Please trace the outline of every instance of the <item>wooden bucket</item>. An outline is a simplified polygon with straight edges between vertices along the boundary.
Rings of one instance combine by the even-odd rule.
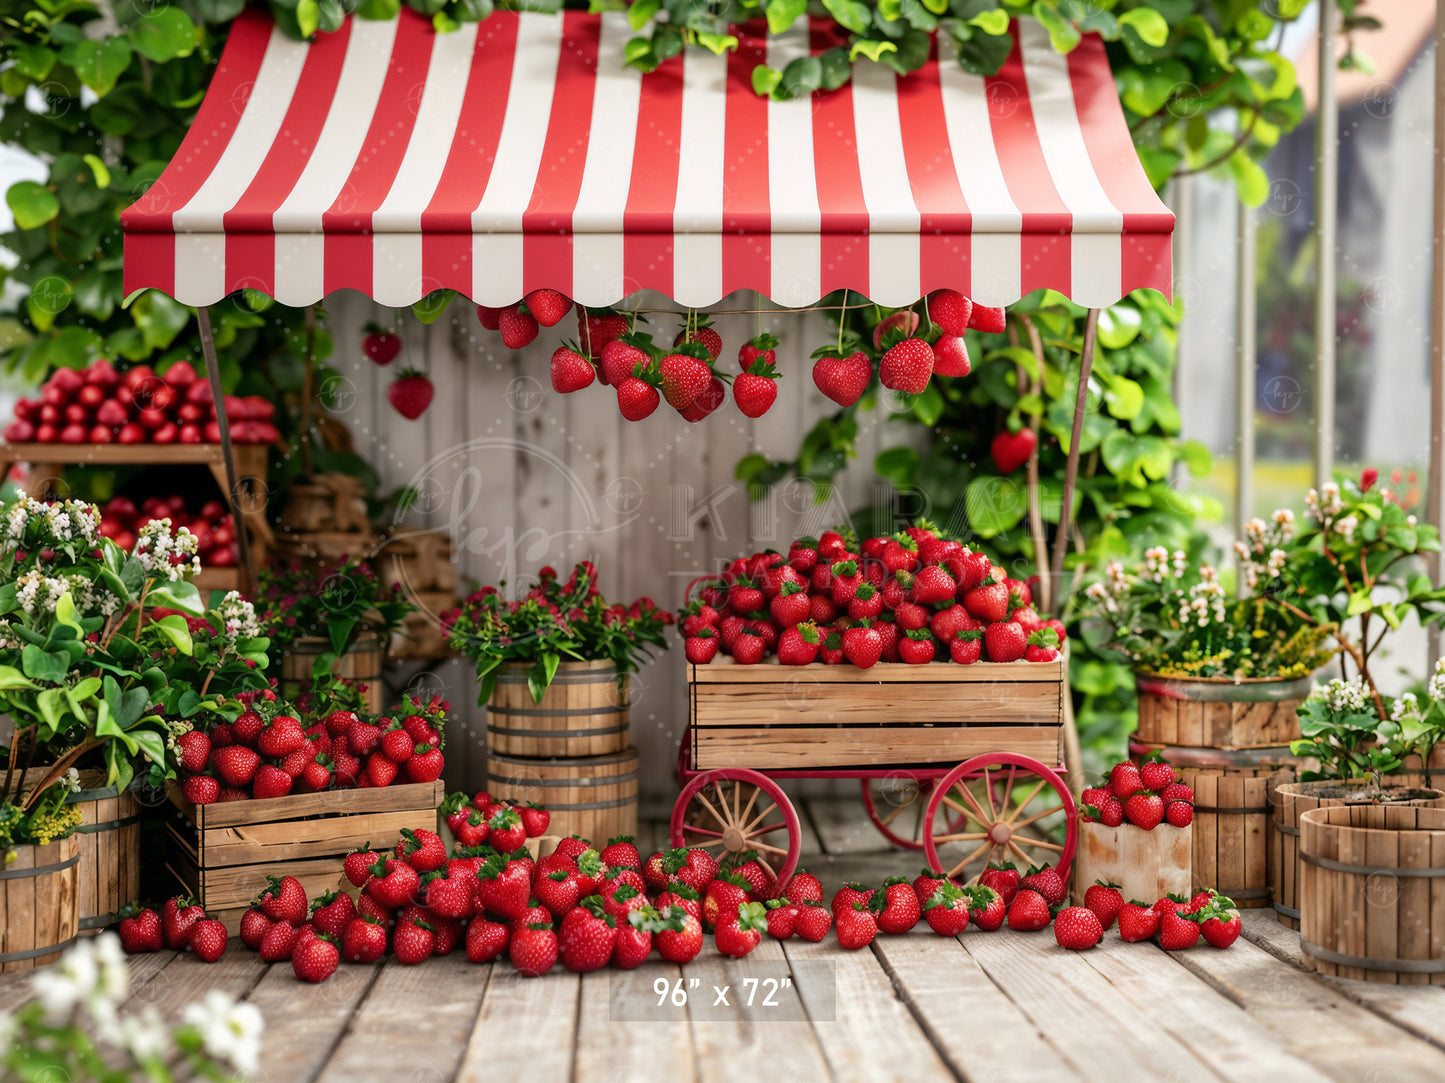
[[[1282,924],[1291,929],[1298,929],[1300,916],[1299,903],[1300,864],[1299,855],[1300,822],[1302,814],[1320,808],[1349,807],[1378,807],[1364,804],[1348,805],[1342,799],[1317,796],[1319,790],[1338,785],[1369,785],[1366,779],[1353,779],[1346,782],[1328,781],[1282,783],[1271,780],[1270,800],[1275,812],[1271,828],[1271,859],[1269,864],[1273,905]],[[1438,807],[1445,803],[1445,792],[1431,790],[1434,796],[1396,803],[1390,807]]]
[[[72,836],[44,845],[22,845],[15,847],[16,859],[0,868],[0,974],[23,971],[53,962],[78,936],[77,887],[80,846],[78,836]]]
[[[1238,749],[1285,746],[1301,737],[1296,710],[1308,695],[1313,683],[1310,677],[1291,680],[1206,678],[1192,679],[1139,674],[1135,677],[1138,694],[1138,726],[1135,736],[1140,742],[1157,745]]]
[[[638,757],[634,747],[619,754],[584,758],[549,760],[530,760],[490,753],[487,763],[487,789],[494,798],[537,803],[551,811],[549,832],[563,837],[575,834],[594,842],[599,848],[616,835],[637,835]]]
[[[1301,815],[1300,855],[1301,945],[1304,966],[1323,974],[1378,983],[1409,985],[1445,984],[1445,808],[1358,805],[1314,809]]]
[[[141,806],[132,791],[119,791],[112,785],[80,790],[66,800],[80,807],[84,822],[74,830],[79,846],[77,894],[78,904],[78,929],[82,935],[93,935],[118,921],[120,907],[141,895],[140,840]]]
[[[1234,900],[1240,909],[1270,906],[1270,878],[1269,874],[1271,807],[1269,796],[1271,781],[1293,782],[1298,762],[1287,747],[1238,750],[1145,745],[1131,740],[1130,752],[1139,757],[1157,748],[1167,761],[1179,770],[1182,782],[1195,792],[1192,853],[1194,889],[1213,888]]]
[[[1081,905],[1088,887],[1101,880],[1118,884],[1126,901],[1135,900],[1151,904],[1168,894],[1188,894],[1191,882],[1191,831],[1162,823],[1149,832],[1127,822],[1115,828],[1096,822],[1079,822],[1078,846],[1073,863],[1073,895],[1075,902]]]
[[[562,663],[540,704],[533,701],[527,683],[528,666],[510,663],[502,668],[487,707],[488,746],[492,753],[521,758],[546,758],[614,755],[628,749],[630,718],[630,680],[625,676],[619,689],[613,664],[609,661]]]
[[[338,676],[368,686],[363,698],[368,713],[380,713],[383,709],[385,690],[381,679],[386,646],[378,636],[363,633],[352,647],[338,659],[335,670]],[[330,651],[330,643],[325,638],[308,636],[299,639],[286,650],[282,658],[280,684],[280,694],[284,699],[293,700],[308,691],[313,683],[313,668],[316,657]]]

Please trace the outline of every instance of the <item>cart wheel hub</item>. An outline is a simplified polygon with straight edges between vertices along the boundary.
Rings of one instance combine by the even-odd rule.
[[[1009,824],[1001,822],[997,822],[991,828],[989,832],[989,840],[996,845],[1005,845],[1010,841],[1012,834],[1012,830]]]
[[[728,851],[736,853],[745,849],[746,839],[741,830],[734,826],[730,826],[723,831],[722,838],[725,846]]]

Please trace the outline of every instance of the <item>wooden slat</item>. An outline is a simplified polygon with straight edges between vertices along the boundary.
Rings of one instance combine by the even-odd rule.
[[[436,811],[432,810],[423,811],[375,812],[336,818],[263,822],[234,827],[208,828],[202,833],[201,844],[207,870],[344,854],[368,842],[378,846],[396,838],[403,828],[432,827]]]
[[[247,906],[256,894],[267,885],[267,875],[277,875],[279,871],[297,878],[310,898],[336,888],[342,879],[339,862],[334,858],[307,859],[289,862],[283,865],[235,866],[209,870],[199,870],[181,855],[173,855],[167,865],[181,883],[204,896],[203,904],[208,911]]]
[[[1059,723],[1062,699],[1059,684],[1038,682],[1004,682],[988,685],[928,682],[913,687],[898,681],[881,684],[809,685],[793,688],[785,684],[720,684],[696,686],[693,722],[696,727],[783,724],[795,726],[871,725],[890,720],[933,725]]]
[[[841,729],[810,732],[778,727],[765,732],[743,729],[715,729],[698,734],[698,765],[702,768],[744,767],[758,769],[814,769],[852,767],[880,768],[889,764],[930,763],[954,763],[1003,749],[1051,764],[1058,763],[1059,729],[1046,726],[1020,727],[982,727]]]
[[[314,1079],[348,1025],[357,1008],[380,973],[380,965],[341,964],[335,974],[315,990],[298,980],[288,962],[271,966],[246,998],[261,1011],[266,1022],[259,1078],[301,1083]],[[305,1010],[296,1010],[304,997]],[[231,950],[245,950],[238,944]]]
[[[495,1080],[536,1080],[540,1083],[565,1083],[571,1078],[581,977],[563,970],[560,963],[542,978],[524,978],[504,959],[484,968],[473,967],[473,982],[485,991],[480,1010],[467,1040],[456,1078],[459,1083],[490,1083]],[[542,1037],[543,1027],[550,1037]]]
[[[898,997],[878,958],[870,951],[840,951],[832,937],[820,944],[811,944],[795,939],[784,942],[785,953],[795,968],[803,961],[831,960],[837,970],[832,989],[825,992],[802,974],[795,981],[814,1021],[813,1028],[835,1080],[863,1083],[913,1083],[920,1079],[945,1079],[954,1075]],[[818,1009],[828,991],[835,997],[833,1019],[822,1019]]]
[[[954,1071],[971,1079],[1005,1079],[1013,1083],[1053,1083],[1074,1077],[1062,1053],[1048,1041],[1047,1029],[1038,1025],[1004,995],[958,941],[939,938],[930,931],[900,936],[881,936],[875,942],[875,950],[902,997],[910,1005],[932,1043],[944,1054]]]
[[[350,1027],[316,1078],[349,1083],[359,1079],[411,1078],[450,1080],[456,1073],[477,1016],[485,988],[474,965],[468,963],[462,950],[448,956],[430,959],[418,966],[386,965],[352,1017]]]
[[[439,781],[431,783],[408,783],[381,788],[343,789],[311,794],[294,794],[279,798],[218,803],[197,807],[186,801],[174,785],[168,786],[168,797],[194,825],[202,829],[222,827],[244,827],[261,822],[299,819],[315,816],[400,811],[433,812],[445,795],[444,785]]]
[[[638,969],[602,971],[583,978],[576,1033],[576,1052],[572,1078],[579,1083],[609,1083],[621,1079],[655,1079],[675,1083],[692,1083],[695,1065],[692,1036],[685,1008],[673,1022],[635,1021],[611,1017],[610,1005],[614,999],[635,999],[649,1004],[657,1001],[651,985],[660,978],[672,983],[682,978],[682,969],[654,957]],[[528,1070],[523,1077],[529,1080],[538,1078]]]
[[[860,815],[861,808],[857,797],[811,799],[807,803],[808,815],[816,829],[824,851],[829,854],[883,853],[892,850],[892,846],[865,816]],[[899,816],[893,827],[906,834],[914,821],[911,808]]]
[[[900,663],[879,663],[866,670],[847,665],[831,666],[820,663],[804,666],[782,666],[774,657],[757,665],[739,665],[729,657],[721,655],[712,662],[701,666],[688,664],[688,681],[694,683],[769,683],[792,679],[804,679],[821,684],[854,684],[863,685],[896,682],[912,685],[929,682],[956,683],[1003,683],[1062,682],[1066,659],[1038,663],[1018,662],[961,665],[938,663],[917,666]]]

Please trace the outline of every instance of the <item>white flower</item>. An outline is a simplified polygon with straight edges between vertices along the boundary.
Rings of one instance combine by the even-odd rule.
[[[128,1015],[120,1020],[118,1026],[118,1040],[114,1043],[126,1049],[139,1064],[163,1060],[168,1050],[170,1042],[169,1032],[155,1006],[147,1004],[139,1014]]]
[[[172,533],[171,519],[152,520],[141,528],[133,553],[148,573],[172,581],[178,581],[200,572],[201,566],[198,551],[198,540],[185,526]]]
[[[81,940],[50,967],[37,971],[31,980],[32,989],[48,1016],[60,1017],[95,998],[100,988],[100,968],[96,959],[92,940]]]
[[[1434,671],[1428,683],[1427,692],[1431,699],[1437,701],[1445,701],[1445,658],[1436,662]]]
[[[13,1015],[5,1011],[0,1011],[0,1052],[4,1051],[14,1043],[18,1029],[18,1025]]]
[[[1325,685],[1315,685],[1310,692],[1310,699],[1322,699],[1330,711],[1337,713],[1365,713],[1368,696],[1368,691],[1362,679],[1346,680],[1334,678]]]
[[[117,934],[107,932],[94,937],[91,942],[94,946],[94,955],[99,971],[99,991],[108,998],[118,1003],[124,1000],[129,991],[130,975],[122,945]],[[78,774],[76,780],[78,788]]]
[[[1352,515],[1348,515],[1341,518],[1334,524],[1335,528],[1344,538],[1349,539],[1357,528],[1359,524],[1356,516]]]
[[[1392,720],[1398,722],[1408,718],[1418,717],[1419,713],[1418,701],[1414,693],[1408,691],[1401,694],[1392,704],[1391,713]]]
[[[218,611],[223,621],[225,636],[231,639],[259,637],[262,633],[261,625],[251,602],[242,598],[238,591],[231,591],[222,600],[218,607]]]
[[[249,1076],[255,1074],[259,1066],[260,1040],[263,1022],[260,1012],[254,1005],[236,1002],[224,992],[211,989],[202,1002],[188,1005],[183,1014],[184,1021],[197,1029],[207,1053],[215,1059],[228,1062],[241,1074]]]
[[[78,769],[71,767],[59,781],[71,793],[79,792],[81,787]]]

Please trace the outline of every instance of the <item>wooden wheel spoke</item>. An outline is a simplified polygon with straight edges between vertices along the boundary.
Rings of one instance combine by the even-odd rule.
[[[1062,812],[1062,806],[1054,806],[1043,810],[1021,821],[1009,824],[1015,832],[1033,824],[1045,817]]]
[[[745,808],[739,815],[739,822],[743,822],[747,821],[758,798],[763,792],[760,787],[754,786],[750,797]]]
[[[968,806],[976,815],[979,823],[991,823],[992,821],[986,818],[982,808],[978,803],[975,797],[963,783],[959,782],[955,785],[954,789]]]
[[[988,833],[960,833],[940,836],[935,836],[934,841],[935,845],[950,842],[962,842],[977,841],[989,838]]]
[[[770,803],[768,807],[754,817],[742,830],[745,835],[751,833],[756,825],[762,823],[770,813],[778,809],[777,803]]]
[[[706,837],[719,838],[723,837],[721,832],[720,832],[694,825],[684,824],[682,829],[685,834],[690,833]]]
[[[966,819],[985,827],[991,826],[991,822],[984,818],[981,811],[961,805],[945,795],[943,802]]]
[[[952,868],[947,874],[948,879],[954,877],[981,854],[986,850],[990,848],[992,844],[988,841],[984,841],[961,861]]]
[[[998,820],[998,812],[994,800],[991,780],[988,767],[986,766],[982,770],[984,787],[984,795],[987,802],[990,817],[994,820]]]
[[[1012,838],[1007,843],[1008,848],[1021,860],[1025,863],[1025,867],[1029,867],[1033,864],[1032,860],[1018,845]]]
[[[724,826],[735,826],[736,822],[729,808],[728,793],[724,788],[722,779],[713,783],[713,787],[717,804],[720,810]]]
[[[909,799],[898,805],[887,816],[883,817],[881,821],[884,826],[889,826],[903,812],[911,806],[918,802],[918,795],[916,792]]]
[[[724,829],[731,825],[723,816],[702,793],[700,789],[694,796],[699,802],[711,815],[717,824]]]
[[[734,824],[743,822],[743,818],[741,814],[741,785],[735,782],[732,788]]]
[[[1041,778],[1030,792],[1027,797],[1023,800],[1006,820],[1011,826],[1039,794],[1047,784],[1046,780]]]
[[[778,855],[786,857],[788,851],[768,844],[753,842],[750,846],[759,851]]]
[[[913,831],[911,837],[916,842],[921,842],[923,835],[923,818],[926,811],[926,803],[923,799],[921,791],[918,798],[914,803],[915,810]]]
[[[1045,840],[1025,837],[1021,837],[1017,840],[1021,845],[1040,848],[1060,853],[1063,851],[1063,846]]]
[[[1000,807],[1006,812],[1010,806],[1010,800],[1015,779],[1017,776],[1018,769],[1017,765],[1010,765],[1009,773]]]
[[[724,839],[718,838],[702,843],[701,846],[705,849],[717,846],[724,846]]]

